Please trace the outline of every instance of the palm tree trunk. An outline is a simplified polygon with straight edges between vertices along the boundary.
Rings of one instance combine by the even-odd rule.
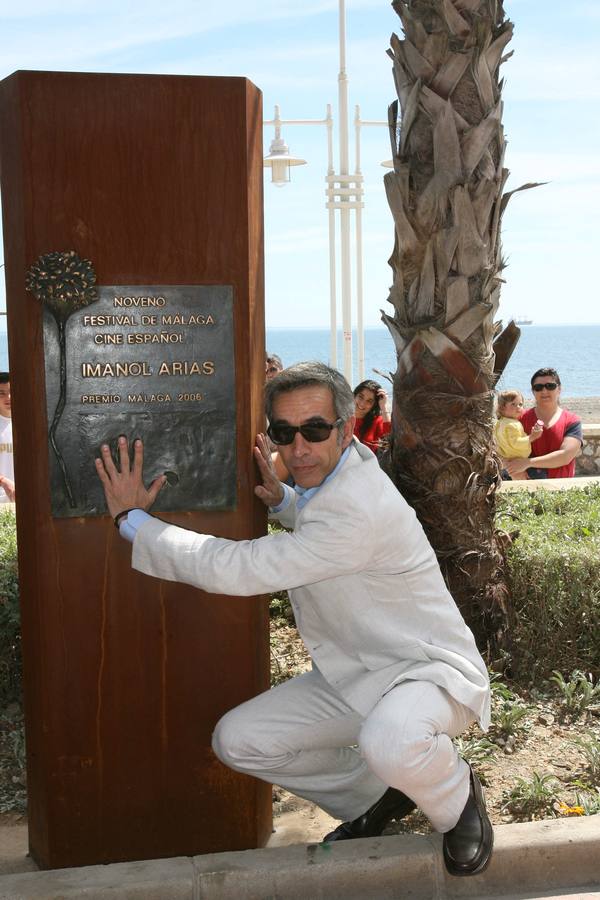
[[[507,591],[503,576],[503,554],[494,531],[495,490],[499,481],[498,461],[492,449],[494,386],[499,373],[495,364],[494,343],[502,328],[494,319],[498,309],[502,267],[500,222],[510,194],[502,194],[509,172],[504,166],[501,89],[498,73],[513,26],[504,16],[502,0],[395,0],[393,5],[402,22],[404,39],[392,35],[390,51],[398,99],[389,111],[394,170],[385,176],[386,192],[395,223],[395,245],[390,262],[394,275],[389,298],[394,315],[382,314],[396,345],[398,364],[394,379],[393,434],[387,468],[404,496],[414,506],[439,559],[448,584],[481,648],[500,643],[508,622]],[[503,343],[503,366],[516,342],[512,332]]]

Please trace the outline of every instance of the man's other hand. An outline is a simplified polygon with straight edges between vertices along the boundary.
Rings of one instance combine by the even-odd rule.
[[[269,443],[265,435],[261,433],[257,435],[256,445],[254,449],[254,454],[262,480],[262,485],[255,486],[255,493],[267,507],[276,507],[281,503],[284,497],[284,489],[276,474],[271,455]]]
[[[121,435],[118,440],[119,469],[115,466],[108,444],[103,444],[101,448],[101,457],[95,460],[96,470],[103,486],[109,512],[112,517],[125,510],[139,508],[146,510],[151,507],[166,480],[164,474],[154,480],[147,490],[143,482],[143,443],[139,438],[134,441],[133,465],[131,463],[127,438]]]

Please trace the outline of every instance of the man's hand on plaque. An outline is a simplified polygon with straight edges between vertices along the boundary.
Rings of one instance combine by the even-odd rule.
[[[109,513],[113,518],[124,510],[139,508],[146,510],[151,507],[166,480],[165,474],[157,477],[147,490],[143,482],[143,443],[139,438],[134,441],[133,464],[131,462],[127,438],[121,435],[118,440],[119,468],[115,465],[108,444],[103,444],[101,448],[101,457],[95,460],[96,470],[103,486]]]
[[[262,480],[262,485],[255,486],[255,493],[267,507],[276,507],[282,502],[284,495],[284,489],[275,472],[269,444],[265,435],[261,433],[257,435],[256,445],[254,449],[254,454]]]

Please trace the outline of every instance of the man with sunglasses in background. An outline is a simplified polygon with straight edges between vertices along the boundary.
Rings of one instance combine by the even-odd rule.
[[[146,574],[194,585],[214,594],[258,595],[288,588],[299,631],[312,657],[313,668],[228,712],[214,728],[213,750],[231,768],[281,786],[314,802],[343,823],[324,838],[326,842],[379,835],[392,819],[401,819],[418,806],[443,835],[443,854],[448,871],[457,876],[482,872],[492,853],[493,835],[479,782],[451,741],[477,719],[485,729],[489,723],[490,694],[487,672],[473,638],[446,587],[435,556],[414,513],[380,467],[374,454],[354,438],[354,396],[342,374],[320,363],[302,363],[287,369],[265,384],[268,431],[295,483],[290,488],[275,477],[267,439],[259,434],[254,452],[262,481],[254,491],[289,531],[241,542],[189,532],[145,514],[165,481],[161,476],[146,491],[142,479],[143,448],[137,440],[131,465],[126,438],[119,438],[120,471],[105,444],[96,463],[110,512],[123,536],[134,542],[132,566]]]
[[[534,479],[547,478],[573,477],[575,473],[575,458],[580,455],[583,441],[582,425],[580,419],[573,413],[560,407],[561,384],[559,374],[554,368],[546,367],[536,370],[531,379],[531,384],[535,406],[525,411],[520,420],[526,433],[530,434],[537,421],[542,422],[544,427],[540,436],[532,442],[531,457],[524,459],[508,459],[505,464],[510,476],[526,471],[529,477]]]

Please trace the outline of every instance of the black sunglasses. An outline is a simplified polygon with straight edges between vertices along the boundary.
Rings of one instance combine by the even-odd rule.
[[[295,435],[299,432],[304,439],[311,443],[317,443],[322,442],[328,439],[332,430],[342,424],[343,419],[339,418],[332,424],[319,420],[314,420],[299,426],[294,426],[284,423],[275,422],[270,424],[267,430],[267,434],[274,444],[279,445],[289,445],[294,441]]]
[[[551,391],[556,390],[558,386],[558,382],[546,382],[544,383],[537,383],[532,385],[532,390],[535,392],[540,392],[544,389]]]

